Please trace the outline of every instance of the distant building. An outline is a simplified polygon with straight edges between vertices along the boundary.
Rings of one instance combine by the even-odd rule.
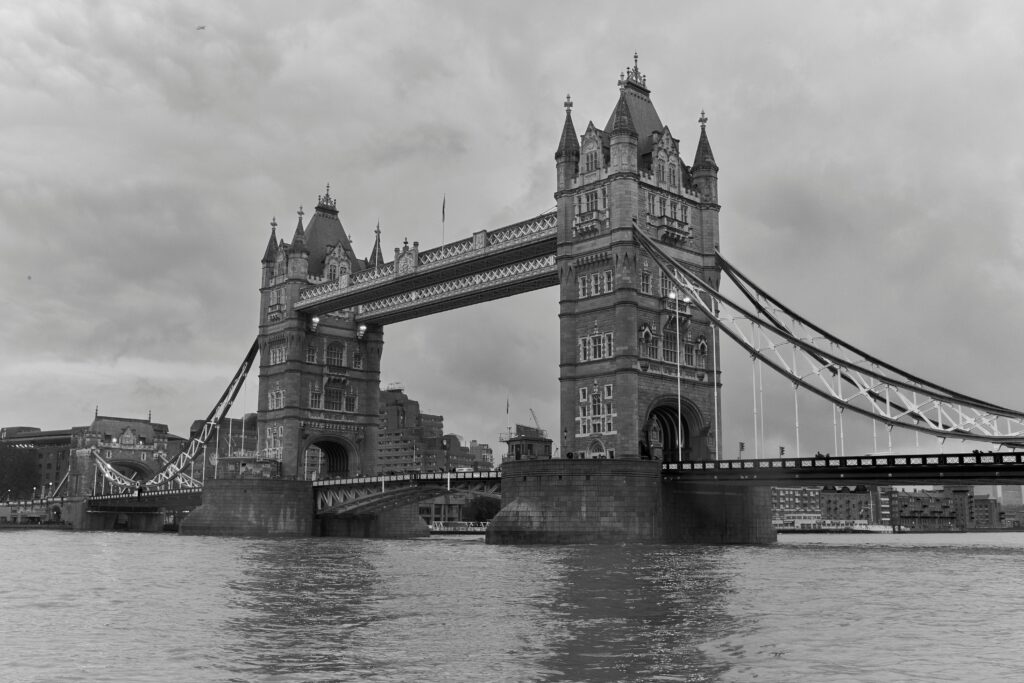
[[[468,448],[470,453],[473,457],[474,468],[481,471],[490,470],[494,468],[493,451],[489,444],[479,443],[475,440],[471,440]]]
[[[894,524],[913,530],[926,531],[961,531],[971,527],[970,503],[971,493],[969,487],[952,487],[926,491],[893,491],[891,495],[891,505]]]
[[[984,495],[973,495],[971,501],[971,513],[970,528],[981,529],[1002,528],[1001,509],[1000,504],[998,500]]]
[[[75,496],[102,493],[112,489],[95,464],[92,453],[97,453],[115,470],[129,479],[144,482],[159,472],[169,460],[177,457],[187,441],[170,433],[166,424],[152,422],[151,417],[146,419],[100,416],[97,411],[91,424],[67,429],[46,431],[31,427],[9,427],[0,429],[0,445],[8,447],[2,452],[29,451],[36,456],[36,475],[30,491],[27,482],[18,491],[11,487],[11,498],[54,495]],[[0,471],[5,468],[5,459],[0,461]]]
[[[378,453],[375,472],[366,475],[410,472],[417,473],[445,471],[449,466],[444,448],[443,417],[420,412],[419,402],[410,399],[399,385],[392,385],[380,392],[378,442]]]

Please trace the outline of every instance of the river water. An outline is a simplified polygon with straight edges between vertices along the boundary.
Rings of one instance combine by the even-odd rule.
[[[783,536],[771,547],[653,546],[510,547],[485,545],[480,537],[441,537],[404,541],[336,539],[263,540],[186,537],[176,535],[0,530],[0,681],[850,681],[1011,681],[1024,677],[1024,533],[839,536]]]

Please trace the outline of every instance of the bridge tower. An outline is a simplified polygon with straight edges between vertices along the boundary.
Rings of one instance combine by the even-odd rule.
[[[307,225],[303,225],[302,209],[290,244],[277,239],[275,220],[262,262],[262,275],[259,334],[260,354],[257,462],[279,463],[280,475],[287,479],[309,479],[374,472],[377,449],[380,362],[383,343],[381,326],[357,324],[350,309],[313,316],[293,308],[302,288],[335,281],[346,281],[355,273],[382,263],[379,231],[369,259],[358,259],[342,224],[328,185]]]
[[[503,508],[488,527],[488,543],[643,542],[766,542],[774,539],[768,523],[766,491],[718,490],[671,486],[662,480],[662,463],[719,457],[720,380],[717,329],[688,300],[677,296],[673,273],[664,271],[637,234],[653,241],[689,274],[717,289],[721,277],[715,254],[719,244],[718,168],[711,150],[703,111],[693,165],[687,165],[680,153],[679,142],[658,115],[634,53],[634,64],[619,77],[619,98],[603,130],[590,122],[578,138],[568,97],[564,123],[556,154],[557,245],[556,256],[560,288],[560,460],[504,462],[502,481]]]
[[[708,139],[703,112],[694,163],[689,167],[680,155],[679,142],[659,117],[634,54],[634,65],[619,78],[619,99],[603,131],[590,122],[578,141],[571,115],[571,100],[567,98],[565,122],[556,154],[558,225],[557,257],[560,279],[560,401],[563,457],[671,461],[715,458],[719,451],[717,420],[719,410],[717,332],[685,299],[676,298],[674,284],[637,243],[635,230],[642,231],[714,288],[720,283],[715,254],[719,242],[717,168]]]

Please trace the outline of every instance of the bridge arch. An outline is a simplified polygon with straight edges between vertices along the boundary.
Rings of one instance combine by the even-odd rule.
[[[352,441],[342,436],[334,435],[314,434],[306,439],[303,444],[300,466],[305,470],[307,478],[336,478],[352,477],[362,474],[356,471],[359,460],[357,447]]]
[[[133,460],[110,460],[109,464],[120,473],[141,483],[147,481],[156,474],[154,469],[139,461]]]
[[[665,462],[678,462],[680,458],[684,461],[702,459],[708,456],[707,445],[702,437],[707,430],[700,409],[690,400],[685,397],[680,401],[676,395],[660,397],[651,403],[646,413],[640,440],[641,457],[647,459],[659,459]]]

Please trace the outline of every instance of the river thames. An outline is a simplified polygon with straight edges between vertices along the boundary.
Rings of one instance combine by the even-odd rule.
[[[0,679],[7,681],[1018,681],[1024,668],[1024,593],[1020,578],[1024,557],[1024,533],[905,535],[781,535],[778,545],[765,547],[616,546],[518,547],[485,545],[480,537],[441,537],[404,541],[336,539],[260,540],[137,534],[0,530]]]

